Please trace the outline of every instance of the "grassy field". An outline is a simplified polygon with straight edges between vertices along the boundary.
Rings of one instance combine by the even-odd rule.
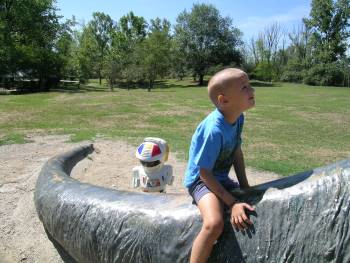
[[[166,139],[170,144],[171,150],[178,152],[178,158],[186,159],[191,136],[196,126],[213,108],[207,97],[206,88],[197,86],[189,80],[181,81],[170,80],[165,82],[159,82],[153,92],[148,92],[144,89],[116,89],[112,92],[104,86],[100,86],[95,82],[82,87],[81,91],[70,90],[22,95],[8,95],[0,96],[0,144],[17,143],[25,143],[25,134],[71,134],[71,141],[77,141],[99,137],[122,139],[136,145],[142,142],[143,137],[154,136]],[[246,122],[244,127],[243,146],[247,165],[258,169],[271,171],[285,175],[291,174],[350,157],[350,88],[314,87],[292,84],[276,84],[272,85],[256,82],[251,82],[256,89],[256,108],[246,112]]]

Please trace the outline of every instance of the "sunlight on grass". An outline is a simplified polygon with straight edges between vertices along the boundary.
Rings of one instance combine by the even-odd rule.
[[[145,89],[115,89],[112,93],[106,85],[99,85],[97,80],[91,81],[78,92],[61,91],[11,96],[0,96],[0,144],[25,143],[24,135],[34,133],[71,134],[71,141],[92,140],[99,134],[99,136],[125,140],[136,146],[147,136],[161,137],[169,141],[172,152],[177,152],[179,158],[186,159],[192,134],[198,124],[213,108],[207,96],[206,88],[197,86],[190,78],[182,81],[171,80],[158,82],[153,91],[149,92]],[[256,108],[246,112],[246,122],[244,127],[243,146],[247,165],[260,169],[271,171],[286,175],[324,165],[350,156],[350,106],[350,90],[345,88],[323,87],[310,87],[302,85],[252,82],[256,87]]]
[[[23,144],[29,142],[24,138],[23,134],[10,134],[2,137],[0,137],[0,147],[1,145],[14,144]]]

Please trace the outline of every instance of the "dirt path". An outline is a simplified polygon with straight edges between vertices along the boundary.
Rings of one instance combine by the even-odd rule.
[[[0,263],[18,262],[59,263],[63,262],[46,235],[43,227],[37,216],[33,200],[36,180],[42,166],[49,158],[89,142],[71,143],[66,143],[68,136],[45,136],[28,138],[34,142],[20,145],[10,145],[0,146],[0,248]],[[97,140],[93,144],[99,149],[99,153],[94,153],[82,161],[73,169],[72,176],[82,181],[111,188],[129,190],[133,190],[130,185],[131,179],[131,168],[139,164],[134,156],[134,147],[120,141]],[[167,188],[167,193],[186,193],[182,185],[182,177],[186,164],[175,159],[174,155],[170,153],[169,162],[173,167],[175,178],[174,185]],[[271,173],[260,172],[247,168],[248,180],[252,185],[276,179],[278,175]]]

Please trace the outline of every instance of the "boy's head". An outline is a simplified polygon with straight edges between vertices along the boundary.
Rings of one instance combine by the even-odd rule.
[[[242,112],[251,108],[255,106],[254,93],[254,89],[250,86],[249,81],[247,74],[243,71],[239,69],[235,68],[227,68],[216,73],[210,80],[208,84],[208,93],[211,100],[216,107],[225,112]]]

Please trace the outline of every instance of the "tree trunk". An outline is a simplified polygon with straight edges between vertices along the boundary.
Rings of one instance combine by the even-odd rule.
[[[204,76],[205,75],[201,74],[199,76],[199,85],[202,86],[204,85]]]
[[[41,91],[48,92],[50,89],[47,84],[47,79],[43,77],[40,77],[39,80],[39,91]]]
[[[149,79],[148,93],[149,92],[150,92],[153,87],[153,83],[151,79]]]

